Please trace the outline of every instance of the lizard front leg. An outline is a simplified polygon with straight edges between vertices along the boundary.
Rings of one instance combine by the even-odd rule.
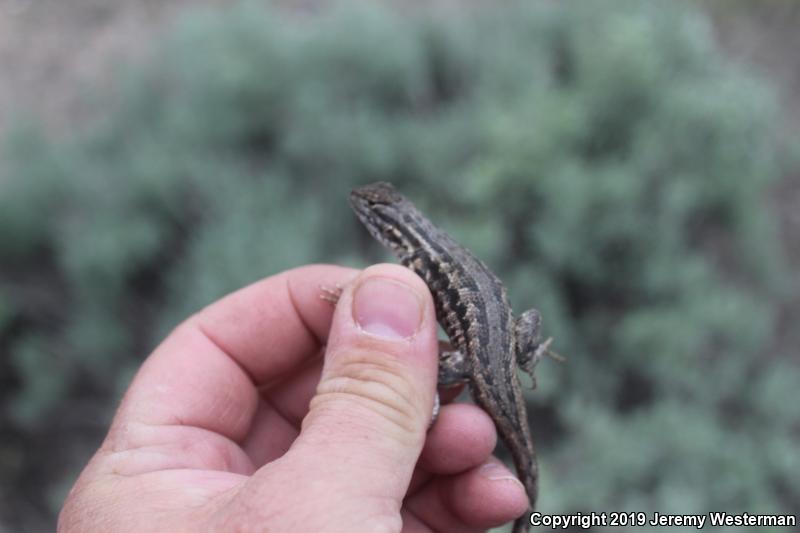
[[[459,351],[454,349],[446,342],[440,341],[439,350],[438,385],[444,387],[451,387],[469,382],[469,375],[465,356]]]
[[[460,351],[453,349],[447,342],[439,341],[439,361],[437,385],[448,388],[469,382],[469,375],[466,366],[466,359]],[[431,426],[437,418],[440,404],[440,399],[437,391]]]

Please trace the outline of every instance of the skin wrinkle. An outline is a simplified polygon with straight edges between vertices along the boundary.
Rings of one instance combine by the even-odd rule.
[[[316,419],[327,417],[329,413],[336,414],[337,418],[354,428],[361,427],[367,429],[366,436],[375,431],[375,423],[365,419],[363,415],[372,409],[364,398],[358,398],[351,392],[338,392],[332,391],[320,393],[313,402],[313,408],[309,413],[310,417],[304,418],[304,427],[307,421],[312,422]],[[382,413],[378,415],[391,422],[397,430],[395,438],[413,444],[406,437],[415,431],[410,425],[393,419],[393,418]],[[340,411],[339,405],[344,401],[353,405],[352,412],[344,415]],[[326,432],[324,427],[316,427],[313,433],[308,433],[309,437],[313,437],[318,432]],[[375,401],[375,405],[384,406],[383,402]],[[364,436],[365,432],[361,431],[357,435]],[[388,412],[395,412],[390,409],[383,409]],[[337,436],[337,432],[330,436]],[[331,428],[332,432],[337,428]]]
[[[401,371],[401,366],[387,357],[379,364],[370,360],[369,355],[358,351],[353,351],[339,361],[338,376],[334,378],[326,378],[321,383],[310,405],[314,406],[329,399],[330,394],[349,394],[360,400],[370,400],[381,406],[381,413],[402,430],[412,432],[418,430],[414,423],[420,411],[413,399],[414,387],[407,382]]]
[[[428,432],[428,440],[435,440],[439,438],[453,438],[463,445],[462,454],[443,453],[443,450],[429,446],[427,442],[421,453],[418,465],[432,474],[451,475],[461,472],[477,463],[481,462],[495,449],[497,440],[493,424],[490,417],[481,409],[473,404],[458,404],[444,406],[441,411],[437,422]],[[464,413],[472,413],[469,424],[463,423]],[[474,436],[474,430],[482,428],[481,438]]]
[[[484,531],[488,528],[495,527],[507,513],[506,507],[513,501],[482,493],[480,489],[486,478],[482,470],[484,465],[477,465],[472,468],[447,477],[435,477],[425,483],[419,483],[406,499],[406,509],[429,527],[431,531]],[[490,500],[495,511],[483,520],[482,525],[469,524],[470,511],[475,506]],[[490,458],[487,462],[499,465],[505,472],[509,482],[514,475],[495,459]],[[519,482],[514,478],[513,483],[519,487]],[[435,502],[434,508],[430,506]]]
[[[291,418],[284,413],[276,405],[269,394],[261,394],[261,399],[265,408],[266,408],[277,414],[280,418],[290,426],[296,429],[299,429],[299,423],[293,422]]]
[[[150,431],[146,434],[136,430],[128,431],[130,435],[124,449],[116,449],[103,455],[105,459],[112,462],[112,467],[118,475],[128,475],[132,476],[153,471],[160,471],[164,467],[154,468],[146,467],[137,472],[129,474],[120,471],[129,458],[135,462],[139,460],[138,454],[151,452],[160,454],[159,450],[172,451],[171,456],[181,458],[186,456],[197,457],[196,452],[203,449],[200,445],[206,445],[211,452],[200,457],[211,457],[219,460],[221,467],[219,471],[233,472],[232,467],[246,459],[252,469],[252,463],[242,450],[240,460],[235,458],[236,452],[241,450],[235,442],[222,435],[209,430],[192,426],[176,425],[150,425],[140,422],[132,422],[128,425],[139,425]],[[197,460],[205,469],[209,468],[209,462],[205,460]],[[191,468],[182,464],[181,468]],[[137,442],[136,437],[140,438],[142,442]]]
[[[223,473],[225,477],[211,475],[211,486],[201,484],[208,479],[207,472],[190,469],[178,468],[146,473],[128,478],[114,477],[103,478],[93,490],[105,495],[112,493],[118,488],[123,489],[128,493],[128,498],[133,498],[137,504],[144,502],[149,503],[149,517],[144,523],[153,526],[143,530],[140,522],[135,531],[197,531],[202,529],[199,525],[204,523],[225,499],[235,492],[237,486],[246,478],[239,474]],[[98,531],[130,531],[130,519],[135,516],[119,516],[114,522]],[[156,481],[164,477],[196,481],[199,486],[164,485]],[[183,498],[180,507],[174,507],[169,496],[179,489]]]
[[[339,369],[346,368],[349,372],[340,372],[342,375],[356,379],[374,382],[387,386],[397,395],[407,399],[408,391],[414,387],[409,384],[403,375],[403,365],[395,358],[390,356],[374,361],[368,352],[373,351],[368,349],[354,349],[348,353],[347,357],[338,359]],[[405,386],[395,386],[395,383],[401,384]]]
[[[459,519],[449,506],[444,505],[448,483],[441,479],[431,480],[417,491],[406,499],[406,508],[408,512],[413,514],[420,522],[424,524],[432,531],[483,531],[476,528],[470,528]],[[434,501],[436,507],[430,507]]]
[[[414,471],[409,482],[408,490],[406,498],[410,497],[418,492],[430,483],[433,477],[433,473],[423,468],[418,466]]]
[[[202,322],[199,315],[195,315],[198,319],[190,319],[189,324],[192,326],[216,348],[229,359],[247,376],[251,383],[256,384],[255,378],[247,368],[243,365],[234,357],[231,354],[206,328],[206,327]]]
[[[356,457],[345,456],[332,460],[317,461],[318,456],[309,457],[294,447],[292,451],[281,459],[271,464],[272,473],[278,480],[279,484],[286,479],[296,467],[298,461],[303,461],[303,468],[313,468],[317,473],[314,477],[307,481],[304,488],[305,498],[300,507],[295,507],[292,515],[298,518],[291,524],[285,524],[281,530],[308,529],[308,525],[299,521],[310,514],[324,514],[328,526],[336,525],[346,530],[363,531],[363,523],[369,523],[369,518],[359,516],[359,527],[352,523],[351,508],[339,506],[335,501],[344,495],[343,491],[351,492],[353,488],[360,489],[356,495],[362,508],[373,510],[372,514],[378,515],[377,522],[385,523],[387,518],[397,513],[399,502],[391,496],[377,495],[373,489],[366,485],[353,486],[346,482],[356,468],[365,466]],[[218,518],[222,524],[212,528],[213,531],[232,531],[241,526],[247,531],[252,531],[253,517],[258,517],[255,523],[265,523],[272,519],[293,519],[286,516],[287,508],[283,500],[284,493],[269,495],[263,493],[258,485],[248,484],[242,486],[239,495],[247,497],[237,499],[236,508],[222,514]],[[329,502],[333,504],[319,508],[312,502],[319,501],[320,494],[334,494],[338,496]],[[239,519],[246,520],[243,526],[238,525]]]
[[[292,374],[280,382],[259,387],[258,392],[260,397],[267,402],[290,424],[299,430],[303,418],[308,411],[308,404],[315,393],[320,377],[324,357],[324,353],[320,347],[317,355],[309,359],[307,363],[299,368]],[[301,382],[307,389],[307,396],[303,402],[297,402],[298,393],[297,389]],[[313,386],[303,383],[313,379]],[[291,395],[293,399],[288,399],[287,395]]]
[[[165,343],[156,348],[153,358],[165,358],[164,352],[172,348],[171,344],[178,342],[186,343],[190,349],[197,350],[203,349],[207,358],[207,366],[214,359],[214,371],[227,377],[211,395],[219,406],[224,406],[213,419],[207,420],[202,424],[197,420],[191,421],[179,412],[169,412],[159,408],[158,418],[164,418],[163,423],[151,424],[147,422],[153,416],[152,398],[148,397],[144,401],[137,395],[125,398],[115,419],[125,419],[129,423],[133,421],[149,426],[181,426],[192,427],[218,433],[222,433],[216,421],[225,420],[224,413],[231,412],[237,415],[225,424],[224,435],[236,443],[246,436],[248,425],[257,404],[257,392],[254,387],[244,406],[228,391],[233,387],[240,387],[244,380],[249,386],[252,382],[248,373],[209,336],[204,333],[197,322],[192,323],[187,321],[176,328]],[[176,372],[176,367],[170,367],[169,382],[162,379],[162,386],[179,389],[190,387],[197,391],[196,397],[205,399],[209,396],[208,392],[199,388],[199,383],[191,382],[184,382],[182,387],[176,387],[181,375]],[[159,363],[151,358],[145,362],[143,375],[137,375],[135,381],[142,379],[154,379],[148,370]],[[214,410],[214,404],[209,404],[207,410]],[[115,432],[116,428],[112,427],[110,439]],[[220,402],[220,395],[225,401]],[[189,359],[184,353],[183,358]]]
[[[404,509],[401,513],[401,517],[403,526],[402,533],[429,533],[433,530],[426,524],[414,513]]]
[[[225,392],[221,398],[213,406],[219,410],[219,419],[230,419],[231,426],[238,427],[248,428],[248,430],[243,432],[237,439],[231,438],[232,441],[241,444],[247,436],[252,419],[258,407],[258,395],[256,390],[251,397],[251,402],[256,403],[249,409],[242,409],[233,395],[229,392]]]
[[[236,451],[238,451],[243,460],[246,456],[239,447],[232,449],[231,444],[211,438],[194,441],[184,442],[181,448],[181,452],[191,455],[197,454],[201,457],[210,458],[219,461],[217,470],[229,472],[238,470],[237,465]],[[215,470],[212,463],[207,459],[203,461],[206,469]],[[251,471],[253,466],[248,457],[248,461]]]
[[[297,432],[287,445],[278,438],[271,436],[271,432],[267,432],[265,436],[276,453],[280,447],[282,452],[273,457],[267,459],[267,463],[272,460],[282,457],[291,446],[300,430],[298,425],[294,424],[291,420],[281,413],[267,397],[262,396],[263,405],[273,413],[287,426],[293,429]],[[248,451],[251,447],[255,445],[252,441],[248,442],[250,435],[248,435],[243,444],[246,453],[251,460],[255,459]],[[257,444],[263,448],[268,443],[262,442]],[[256,468],[260,468],[264,464],[258,464]],[[277,422],[273,421],[272,426]],[[258,462],[261,463],[260,459]]]
[[[299,434],[299,429],[284,418],[277,411],[263,408],[255,420],[250,433],[242,446],[245,452],[254,464],[257,469],[285,455]]]

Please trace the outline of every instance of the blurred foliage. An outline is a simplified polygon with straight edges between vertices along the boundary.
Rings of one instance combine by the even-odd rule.
[[[6,352],[3,426],[11,438],[0,453],[23,462],[0,462],[11,485],[34,479],[33,500],[45,489],[61,490],[89,451],[74,444],[102,430],[115,399],[143,357],[182,318],[233,289],[286,268],[317,261],[360,265],[389,258],[356,222],[346,202],[349,188],[369,181],[390,180],[502,275],[517,311],[536,305],[567,364],[541,363],[538,390],[529,396],[542,465],[541,509],[548,512],[621,510],[689,513],[709,511],[791,512],[800,506],[800,447],[796,446],[800,414],[793,406],[800,370],[787,356],[769,351],[776,303],[789,288],[764,195],[768,184],[786,170],[787,155],[777,140],[779,118],[771,89],[728,63],[715,47],[706,18],[691,5],[652,1],[510,4],[483,10],[399,13],[380,7],[339,8],[310,16],[289,15],[248,4],[232,9],[194,12],[184,18],[149,63],[121,74],[106,117],[68,139],[49,139],[33,126],[21,128],[5,143],[0,201],[0,347]],[[73,443],[54,465],[20,451],[37,438],[49,444],[54,435]]]

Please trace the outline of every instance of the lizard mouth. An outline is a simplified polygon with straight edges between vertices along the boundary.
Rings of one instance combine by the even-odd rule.
[[[354,211],[360,220],[365,223],[375,218],[375,216],[371,205],[366,199],[357,194],[357,191],[353,191],[350,196],[350,203]]]
[[[380,182],[353,189],[349,199],[353,210],[372,236],[380,242],[394,250],[401,249],[400,234],[397,230],[399,219],[403,216],[398,208],[406,201],[402,195],[396,191],[391,184]]]

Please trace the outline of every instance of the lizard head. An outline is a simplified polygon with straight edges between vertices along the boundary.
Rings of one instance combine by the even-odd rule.
[[[390,184],[385,182],[378,182],[354,189],[350,195],[350,202],[353,209],[360,220],[366,227],[374,238],[401,256],[411,248],[408,237],[403,230],[406,226],[403,219],[414,209],[413,205]]]

